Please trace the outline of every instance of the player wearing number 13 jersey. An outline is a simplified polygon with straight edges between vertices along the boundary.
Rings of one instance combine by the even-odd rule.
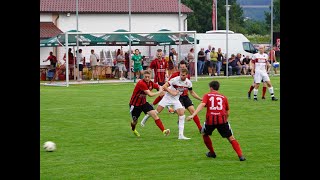
[[[217,129],[221,136],[228,139],[239,158],[241,162],[242,161],[246,160],[242,153],[242,151],[239,144],[233,135],[231,127],[228,121],[229,111],[230,110],[228,101],[227,97],[222,94],[218,92],[220,85],[219,81],[211,81],[209,84],[210,92],[204,95],[201,102],[193,114],[187,117],[187,120],[192,119],[196,115],[206,106],[207,110],[206,115],[206,120],[203,126],[201,131],[203,135],[203,139],[206,146],[210,151],[205,156],[215,158],[216,156],[212,144],[212,142],[209,136],[211,136],[213,131]]]

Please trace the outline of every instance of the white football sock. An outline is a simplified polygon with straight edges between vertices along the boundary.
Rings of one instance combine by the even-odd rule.
[[[270,95],[271,93],[271,97],[274,97],[274,91],[273,87],[269,87],[269,90],[268,88]]]
[[[179,136],[184,136],[184,129],[185,115],[181,116],[179,116],[179,123],[178,127],[179,129]]]

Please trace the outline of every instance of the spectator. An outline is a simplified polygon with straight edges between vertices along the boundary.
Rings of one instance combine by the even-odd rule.
[[[242,60],[241,64],[243,73],[245,75],[249,74],[249,69],[250,59],[248,55]]]
[[[209,72],[209,76],[213,76],[217,75],[216,70],[217,62],[218,54],[219,53],[215,52],[215,48],[213,47],[210,53],[210,65],[208,70]]]
[[[223,58],[222,63],[222,68],[221,68],[224,72],[224,76],[226,76],[227,75],[226,72],[226,66],[227,62],[226,58]],[[231,66],[228,64],[228,76],[230,76],[232,73],[232,66]]]
[[[218,50],[217,55],[218,53],[217,61],[218,59],[217,64],[217,70],[216,68],[217,72],[217,75],[220,76],[220,71],[222,67],[223,55],[221,51],[221,48],[218,48]]]
[[[70,47],[68,50],[68,60],[69,72],[72,79],[73,77],[74,66],[75,62],[73,61],[75,61],[73,53],[72,54],[72,50]],[[63,59],[65,62],[66,60],[66,54],[64,54]]]
[[[173,74],[175,61],[174,57],[174,53],[175,49],[173,48],[172,47],[169,53],[168,69],[169,76],[171,76],[172,72]]]
[[[82,49],[79,49],[79,53],[77,53],[77,58],[76,56],[77,62],[78,65],[79,63],[78,71],[79,75],[78,79],[79,77],[78,81],[81,81],[82,80],[83,68],[83,63],[85,63],[85,59],[82,54]]]
[[[90,59],[90,63],[92,70],[92,76],[91,80],[95,80],[94,79],[95,76],[98,81],[99,79],[99,75],[98,66],[99,58],[97,54],[95,53],[93,49],[91,49]]]
[[[122,80],[125,80],[124,76],[124,72],[128,70],[126,69],[125,64],[125,56],[123,50],[120,50],[120,54],[118,55],[116,59],[117,59],[117,64],[120,74],[120,78],[118,79]]]
[[[53,55],[53,52],[50,52],[48,58],[42,62],[45,62],[49,60],[50,60],[50,64],[51,68],[55,69],[56,67],[57,60],[56,56]]]
[[[143,70],[146,70],[148,66],[149,65],[147,60],[145,56],[143,54],[142,59]]]
[[[236,71],[236,75],[240,75],[241,73],[241,66],[240,61],[241,55],[239,52],[237,55],[237,59],[234,54],[232,54],[230,59],[228,60],[229,64],[232,67],[231,76],[235,70]]]
[[[209,75],[208,74],[208,69],[210,65],[210,59],[211,45],[209,45],[207,50],[205,52],[205,61],[203,70],[203,74]]]
[[[194,52],[194,48],[191,48],[188,54],[187,59],[188,57],[189,67],[189,72],[190,76],[194,76],[195,74],[195,63]]]
[[[198,58],[197,67],[198,73],[196,74],[201,75],[203,74],[203,70],[205,61],[205,55],[204,48],[200,48],[202,49],[198,52]]]

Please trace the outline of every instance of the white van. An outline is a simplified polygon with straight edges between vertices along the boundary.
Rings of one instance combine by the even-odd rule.
[[[249,58],[252,58],[253,54],[259,51],[253,46],[253,45],[243,34],[239,33],[235,33],[232,31],[228,31],[228,57],[232,56],[230,55],[240,53],[242,56],[242,58],[249,54]],[[200,50],[200,48],[205,48],[203,49],[207,50],[209,45],[211,45],[211,47],[215,47],[215,51],[217,51],[219,47],[223,53],[224,55],[226,52],[226,30],[219,30],[215,31],[208,31],[205,33],[197,33],[195,38],[199,40],[199,44],[197,44],[197,50]]]

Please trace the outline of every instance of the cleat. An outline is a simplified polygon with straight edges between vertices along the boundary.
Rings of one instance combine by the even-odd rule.
[[[262,97],[262,99],[267,99],[264,97]]]
[[[179,135],[178,139],[181,140],[188,140],[192,138],[188,138],[183,135]]]
[[[278,99],[279,98],[273,97],[272,96],[272,101],[277,101]]]
[[[247,159],[243,156],[242,156],[240,157],[239,158],[240,161],[245,161]]]
[[[168,111],[169,113],[174,114],[175,112],[173,108],[168,106],[167,105]]]
[[[167,129],[163,131],[164,136],[168,136],[170,133],[170,129]]]
[[[140,135],[137,130],[134,130],[133,133],[138,137],[140,137]]]
[[[258,101],[258,99],[256,98],[254,98],[254,101]]]
[[[207,152],[206,155],[207,157],[216,158],[216,154],[215,153]]]
[[[251,93],[248,92],[248,99],[251,99]]]

